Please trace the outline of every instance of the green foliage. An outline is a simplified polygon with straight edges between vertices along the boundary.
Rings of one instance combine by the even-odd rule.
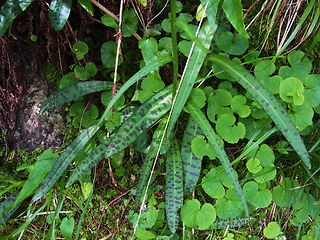
[[[71,10],[72,0],[52,0],[50,5],[49,18],[53,28],[57,31],[61,30],[64,26],[66,22],[67,21]]]
[[[137,190],[132,190],[137,206],[141,203],[140,214],[131,209],[128,199],[123,202],[128,211],[127,217],[131,224],[136,227],[135,236],[139,239],[177,239],[180,234],[188,235],[190,228],[198,230],[208,230],[236,228],[253,221],[249,214],[261,219],[265,216],[259,210],[267,211],[272,201],[278,211],[290,211],[291,218],[288,224],[306,232],[313,227],[308,221],[319,218],[318,189],[309,183],[309,177],[317,179],[308,170],[311,166],[310,155],[317,157],[317,143],[308,154],[299,132],[311,143],[318,137],[317,131],[310,139],[312,128],[314,118],[319,113],[320,95],[319,74],[310,74],[313,63],[298,50],[288,56],[289,66],[258,58],[259,53],[248,50],[250,41],[244,27],[241,0],[209,1],[202,0],[195,17],[187,13],[180,13],[184,6],[179,2],[171,1],[171,14],[158,25],[145,31],[145,35],[139,42],[138,64],[140,68],[132,77],[128,76],[127,66],[122,68],[123,63],[132,62],[123,51],[119,63],[121,84],[114,85],[107,81],[86,81],[92,78],[114,71],[118,44],[114,41],[103,42],[100,52],[102,66],[91,62],[73,66],[71,71],[56,82],[60,90],[49,97],[42,105],[41,114],[53,107],[67,103],[68,121],[81,133],[59,156],[49,150],[43,153],[35,164],[29,168],[29,176],[22,188],[17,198],[9,197],[0,206],[4,222],[21,202],[30,196],[38,189],[32,200],[34,202],[49,193],[48,207],[52,197],[50,190],[56,186],[60,193],[55,213],[46,218],[51,226],[47,235],[55,239],[58,225],[62,236],[67,239],[78,238],[81,225],[95,190],[94,184],[91,180],[91,169],[104,159],[110,158],[114,176],[125,183],[134,177],[131,173],[132,169],[123,167],[139,154],[144,157]],[[78,180],[80,184],[81,208],[83,212],[74,232],[75,218],[69,214],[61,220],[59,216],[65,197],[69,190],[75,188]],[[122,37],[129,37],[137,31],[138,19],[134,9],[125,9],[123,13]],[[61,29],[68,17],[69,12],[62,13],[63,8],[71,10],[60,1],[51,1],[55,29]],[[281,226],[272,221],[263,231],[264,237],[271,239],[281,235]],[[86,43],[79,41],[72,46],[78,60],[82,60],[89,50]],[[110,15],[103,15],[101,19],[105,26],[118,30],[118,25]],[[78,1],[91,15],[93,11],[89,1]],[[302,169],[295,171],[300,158],[307,170],[307,175]],[[203,15],[208,18],[200,27],[195,26]],[[174,65],[172,74],[170,67],[159,68],[172,61]],[[180,82],[175,79],[178,68],[182,75]],[[198,231],[194,237],[199,238],[208,233]],[[25,228],[21,227],[11,235],[16,236]],[[234,239],[234,232],[228,234],[226,239]],[[160,172],[167,177],[155,179]],[[14,184],[14,180],[8,178],[7,184]],[[173,76],[173,86],[167,73]],[[89,100],[86,96],[93,93],[94,97]],[[238,32],[233,35],[230,25]],[[288,213],[277,215],[280,219]],[[200,80],[202,85],[194,86]],[[151,186],[155,181],[159,186]],[[178,56],[177,49],[183,54]],[[246,69],[252,69],[253,75]],[[70,197],[77,203],[76,197]],[[135,84],[135,89],[128,89]],[[213,74],[208,73],[212,68]]]

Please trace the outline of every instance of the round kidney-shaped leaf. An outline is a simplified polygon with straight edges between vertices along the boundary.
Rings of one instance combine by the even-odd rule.
[[[274,222],[270,222],[267,226],[267,227],[263,229],[263,233],[266,238],[271,239],[275,239],[279,234],[280,236],[281,230],[281,229],[278,223]]]
[[[216,207],[216,212],[218,217],[224,219],[234,218],[239,216],[243,211],[243,208],[241,203],[234,189],[228,189],[224,198],[217,199],[215,207]]]
[[[244,138],[246,132],[245,127],[243,123],[239,122],[235,125],[236,118],[231,114],[222,114],[218,119],[216,125],[216,130],[219,135],[225,140],[230,143],[237,143],[240,139]]]
[[[115,68],[115,63],[117,50],[117,46],[116,42],[112,41],[108,41],[104,43],[103,44],[101,48],[101,58],[103,65],[107,68],[111,68],[111,69]]]
[[[251,158],[247,161],[246,166],[249,172],[253,173],[257,173],[261,171],[262,170],[262,166],[260,164],[260,160],[257,158]]]
[[[248,40],[247,38],[246,38],[242,35],[238,33],[234,36],[231,32],[228,31],[223,33],[218,37],[217,42],[217,46],[223,51],[228,53],[232,55],[241,55],[247,50],[249,45]]]
[[[267,207],[271,202],[272,198],[272,194],[271,193],[268,189],[264,188],[259,189],[259,187],[257,183],[253,181],[249,181],[251,182],[247,182],[244,186],[243,189],[246,200],[252,205],[256,207],[263,208]]]
[[[206,141],[204,137],[205,136],[199,135],[192,139],[191,148],[192,152],[196,157],[201,159],[205,156],[207,156],[211,159],[215,159],[216,158],[216,154],[211,144]]]
[[[303,93],[304,89],[303,83],[297,78],[295,77],[289,77],[280,82],[279,92],[281,99],[287,102],[291,103],[291,102],[295,105],[302,105],[304,101],[304,97]]]

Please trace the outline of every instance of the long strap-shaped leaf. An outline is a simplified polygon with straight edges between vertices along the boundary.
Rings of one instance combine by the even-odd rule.
[[[108,143],[101,144],[97,147],[88,155],[85,158],[77,167],[74,171],[66,185],[66,187],[71,185],[85,174],[96,164],[104,158],[110,157],[124,149],[134,142],[137,137],[146,129],[152,125],[162,116],[170,109],[172,96],[171,93],[171,87],[169,87],[156,94],[141,105],[119,129],[115,134],[108,139]]]
[[[262,85],[257,79],[241,66],[235,63],[229,59],[225,57],[215,54],[213,54],[208,57],[208,59],[223,69],[247,90],[264,109],[283,134],[294,149],[301,158],[309,170],[311,166],[309,155],[307,150],[294,124],[290,118],[287,112],[278,100],[271,94],[269,90]]]
[[[86,129],[82,131],[82,132],[68,147],[61,155],[59,158],[52,167],[48,174],[46,176],[41,185],[41,186],[35,195],[33,199],[33,202],[39,199],[50,190],[70,164],[78,154],[84,147],[93,135],[96,133],[97,129],[95,125],[93,125]]]
[[[174,137],[172,140],[172,146],[168,154],[166,162],[166,201],[165,199],[166,205],[166,212],[168,224],[170,229],[172,233],[175,233],[179,223],[179,219],[178,210],[182,207],[183,203],[183,180],[182,163],[178,143]]]
[[[183,167],[183,171],[184,191],[185,195],[187,195],[191,194],[195,187],[198,181],[200,175],[202,159],[198,158],[192,153],[191,148],[191,143],[194,137],[198,135],[202,134],[201,128],[198,125],[193,119],[191,116],[188,121],[184,135],[182,141],[181,152],[181,156]]]
[[[91,93],[107,90],[111,90],[113,86],[113,82],[101,81],[88,81],[86,82],[81,82],[77,84],[69,86],[58,91],[49,96],[41,105],[40,114],[42,114],[49,109],[70,102],[83,96],[87,95]]]
[[[49,18],[53,28],[57,31],[61,30],[64,26],[66,22],[67,21],[71,10],[72,0],[52,0],[50,6]]]
[[[3,6],[1,7],[0,12],[0,38],[1,38],[15,18],[27,8],[33,1],[34,0],[6,0]]]
[[[168,136],[169,136],[185,104],[197,78],[206,56],[208,54],[202,50],[195,44],[194,49],[189,62],[186,67],[180,87],[178,88],[177,95],[172,112],[171,118],[169,123],[167,132]],[[198,35],[198,39],[199,43],[203,45],[204,48],[208,49],[210,48],[214,33],[216,31],[217,25],[212,29],[208,23],[209,22],[205,22],[200,31]]]
[[[249,212],[246,200],[245,199],[244,194],[238,180],[234,170],[231,165],[222,145],[220,139],[214,131],[207,119],[201,110],[196,107],[193,103],[189,103],[185,106],[189,112],[200,127],[211,145],[212,145],[215,152],[216,152],[217,156],[221,163],[237,194],[242,204],[247,216],[249,216]]]
[[[142,166],[138,185],[136,191],[136,198],[135,196],[136,202],[136,206],[142,202],[142,198],[147,186],[148,178],[152,169],[154,158],[157,153],[158,148],[161,140],[161,138],[164,132],[165,126],[167,122],[167,118],[163,117],[157,128],[153,134],[153,138],[147,153],[146,152],[146,157]]]
[[[83,148],[93,135],[97,132],[104,121],[111,108],[124,92],[136,82],[141,78],[146,75],[150,72],[167,63],[173,60],[169,57],[164,57],[147,65],[140,70],[125,83],[114,97],[109,103],[103,115],[98,123],[87,129],[82,132],[67,148],[56,162],[44,180],[40,188],[33,199],[35,201],[40,198],[46,194],[61,176],[68,166],[74,159]]]
[[[7,197],[7,199],[2,202],[1,201],[0,208],[0,225],[6,222],[7,219],[18,209],[21,204],[21,202],[14,207],[12,209],[13,204],[15,203],[18,193],[16,192],[17,193],[12,193],[11,195]]]
[[[220,219],[216,219],[214,223],[207,229],[209,230],[213,230],[220,229],[233,228],[240,227],[243,225],[247,224],[255,219],[251,217],[242,218],[236,217],[238,218],[233,218],[228,220]]]

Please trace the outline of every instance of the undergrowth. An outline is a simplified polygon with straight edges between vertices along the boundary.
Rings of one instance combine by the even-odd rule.
[[[44,238],[89,239],[93,238],[146,239],[319,239],[319,148],[320,78],[307,54],[300,50],[293,51],[288,55],[282,55],[312,10],[315,14],[311,22],[316,23],[319,17],[317,3],[312,1],[290,34],[270,56],[261,55],[260,51],[253,49],[251,42],[254,32],[246,31],[243,19],[241,0],[201,1],[193,15],[185,11],[181,2],[171,0],[168,16],[153,26],[145,24],[135,7],[124,9],[121,1],[119,18],[92,0],[105,14],[101,16],[101,23],[117,32],[115,39],[101,43],[99,61],[86,61],[85,56],[93,49],[84,41],[77,41],[72,46],[72,51],[79,62],[71,66],[71,71],[55,81],[59,90],[42,103],[40,115],[51,108],[65,104],[68,123],[80,133],[60,154],[48,149],[37,156],[37,160],[24,169],[27,179],[20,180],[17,174],[1,171],[3,186],[0,191],[6,198],[0,203],[3,239],[33,234],[35,239]],[[62,29],[68,18],[72,3],[59,5],[60,1],[51,1],[50,21],[56,30]],[[133,57],[121,50],[122,38],[137,38],[138,50]],[[1,34],[20,11],[7,15],[11,0],[1,10]],[[90,1],[79,1],[89,14],[93,14]],[[126,70],[133,62],[138,70],[129,75]],[[139,20],[143,28],[143,38],[137,34]],[[24,10],[25,2],[20,4],[20,10]]]

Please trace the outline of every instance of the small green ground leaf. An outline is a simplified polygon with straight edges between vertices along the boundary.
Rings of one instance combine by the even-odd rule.
[[[215,159],[216,158],[216,154],[211,144],[206,141],[204,136],[200,135],[199,135],[192,139],[191,146],[192,152],[197,158],[201,159],[205,156],[207,156],[211,159]]]
[[[135,235],[138,239],[145,240],[155,239],[156,237],[157,236],[153,233],[149,231],[142,229],[140,229],[136,231]]]
[[[79,60],[83,59],[84,55],[86,55],[87,54],[89,49],[88,50],[88,46],[85,42],[79,41],[78,41],[73,45],[72,49],[73,53],[75,53],[78,60]]]
[[[75,223],[74,225],[74,219],[72,216],[69,220],[66,216],[62,221],[60,227],[61,232],[62,236],[68,240],[71,240],[72,238],[72,234],[74,227]]]
[[[107,26],[116,29],[118,28],[118,25],[114,19],[108,14],[104,14],[101,18],[102,23]]]
[[[263,85],[246,70],[241,66],[235,63],[227,58],[214,54],[208,57],[208,61],[209,60],[216,64],[220,67],[223,68],[249,92],[262,107],[263,107],[270,117],[278,127],[282,133],[290,143],[303,161],[307,168],[311,168],[310,158],[307,150],[297,130],[286,111],[281,104]]]
[[[280,98],[286,102],[292,103],[291,102],[295,105],[302,105],[304,101],[304,96],[303,94],[304,88],[303,84],[298,78],[294,77],[289,77],[280,82],[279,92]]]
[[[295,181],[289,178],[285,178],[281,183],[281,185],[274,188],[272,192],[272,199],[274,203],[278,206],[283,207],[287,207],[291,205],[296,197],[300,190],[296,188],[299,186],[298,182]]]
[[[172,233],[175,233],[179,223],[179,219],[178,210],[182,207],[183,203],[183,178],[182,161],[180,155],[179,147],[177,142],[174,138],[172,141],[172,147],[169,151],[166,161],[166,201],[165,199],[166,205],[166,214],[168,222],[169,227]]]
[[[216,207],[216,212],[218,217],[224,219],[234,218],[240,216],[243,212],[243,208],[238,196],[237,195],[234,189],[227,189],[225,197],[217,199],[215,207]]]
[[[216,218],[216,213],[215,209],[211,204],[207,203],[206,203],[200,208],[200,202],[196,199],[191,199],[193,200],[189,200],[182,206],[181,211],[181,219],[186,226],[193,228],[198,228],[201,230],[207,229],[211,225],[212,225]]]
[[[272,149],[267,145],[266,144],[262,144],[259,148],[257,147],[246,156],[249,158],[255,158],[259,159],[260,165],[264,167],[268,166],[273,163],[274,163],[275,159],[274,153]]]
[[[313,107],[315,107],[319,105],[320,103],[320,74],[310,74],[312,75],[308,75],[303,81],[303,82],[305,86],[305,90],[304,94],[306,102],[307,102]]]
[[[247,38],[240,34],[239,33],[234,36],[231,32],[228,31],[223,33],[218,37],[217,42],[217,46],[223,51],[232,55],[241,55],[248,49],[249,43]]]
[[[123,12],[123,18],[122,33],[123,37],[129,37],[133,34],[137,32],[138,20],[136,13],[134,9],[128,9],[126,8]]]
[[[52,0],[50,5],[49,18],[52,25],[55,30],[58,31],[62,29],[67,21],[71,10],[72,0]]]
[[[257,173],[253,174],[254,180],[258,183],[264,183],[269,181],[275,178],[276,174],[276,168],[274,164],[270,164],[270,165],[263,167],[263,169]]]
[[[236,95],[238,96],[233,97],[231,103],[231,109],[236,113],[242,118],[245,118],[249,116],[251,112],[250,108],[247,104],[246,106],[245,104],[247,100],[246,97],[241,95]]]
[[[280,236],[281,230],[281,229],[278,223],[274,222],[269,222],[271,223],[268,223],[267,227],[263,229],[263,233],[266,238],[271,239],[275,239],[279,234]]]
[[[188,99],[188,101],[192,101],[199,109],[201,109],[205,106],[206,102],[206,96],[202,89],[197,88],[193,88]]]
[[[312,108],[309,104],[304,104],[300,106],[292,106],[291,111],[293,112],[289,114],[289,115],[299,131],[302,131],[309,126],[311,126],[313,122],[312,121],[314,114],[314,112]]]
[[[117,43],[114,41],[108,41],[104,43],[103,43],[101,47],[101,58],[103,65],[107,68],[113,69],[115,68],[115,64],[117,49]]]
[[[157,41],[156,39],[151,37],[152,38],[142,38],[139,42],[139,47],[141,50],[145,64],[147,64],[153,61],[157,58],[158,46]]]
[[[259,63],[255,66],[254,71],[254,73],[257,79],[259,79],[261,81],[263,79],[268,79],[271,74],[274,73],[274,72],[276,68],[272,61],[270,60],[261,60],[263,61],[259,61]]]
[[[279,71],[279,75],[284,79],[290,77],[295,77],[302,80],[306,78],[309,74],[312,68],[312,64],[310,60],[306,57],[303,61],[302,59],[304,55],[304,53],[300,51],[296,51],[294,52],[288,56],[288,60],[291,66],[292,67],[284,66],[280,67]]]
[[[205,203],[201,208],[197,216],[197,224],[199,228],[199,230],[203,230],[207,229],[210,225],[212,225],[216,218],[216,212],[214,206],[209,203]]]
[[[192,117],[190,117],[188,121],[184,135],[182,140],[181,149],[181,157],[183,165],[184,192],[186,196],[187,195],[191,194],[195,187],[198,182],[200,174],[201,169],[202,157],[200,158],[194,155],[194,154],[192,150],[192,142],[195,136],[197,136],[202,133],[201,129],[200,128],[196,122],[194,121]]]
[[[260,160],[257,158],[251,158],[247,161],[246,166],[249,172],[253,173],[257,173],[261,171],[262,170],[262,166],[260,164]]]
[[[225,190],[224,186],[228,187],[232,187],[232,185],[225,172],[222,167],[216,167],[218,168],[213,168],[202,178],[202,182],[201,184],[203,189],[210,197],[215,198],[221,198],[225,196]]]
[[[222,114],[218,119],[216,125],[216,130],[219,135],[226,141],[230,143],[236,143],[241,139],[245,137],[245,127],[243,123],[239,122],[235,125],[236,117],[235,119],[234,115],[228,114]]]
[[[254,206],[259,208],[263,208],[267,207],[271,203],[272,197],[271,191],[265,188],[259,188],[258,184],[256,182],[252,181],[249,181],[251,182],[247,182],[243,187],[243,190],[246,198],[248,202]]]
[[[93,11],[93,8],[90,2],[90,0],[78,0],[79,3],[92,17],[94,13]]]

